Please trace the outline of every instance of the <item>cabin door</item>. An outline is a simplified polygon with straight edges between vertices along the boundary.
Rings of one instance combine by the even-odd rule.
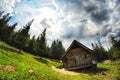
[[[75,56],[76,66],[79,66],[80,65],[80,61],[79,56]]]

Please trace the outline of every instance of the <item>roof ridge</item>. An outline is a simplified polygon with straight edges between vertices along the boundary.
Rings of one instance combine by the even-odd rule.
[[[67,54],[70,49],[71,49],[75,42],[80,46],[87,50],[87,51],[91,52],[93,51],[81,43],[76,40],[73,40],[73,41],[69,47],[68,48],[60,59],[63,59]]]

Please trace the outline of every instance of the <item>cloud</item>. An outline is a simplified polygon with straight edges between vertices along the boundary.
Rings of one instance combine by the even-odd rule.
[[[54,0],[54,4],[58,7],[56,8],[59,9],[59,12],[64,18],[63,22],[61,22],[61,25],[64,26],[63,29],[64,35],[63,33],[62,38],[67,40],[67,39],[71,40],[76,39],[80,41],[81,40],[87,40],[92,39],[92,41],[96,40],[97,33],[98,34],[100,34],[101,40],[104,42],[108,42],[107,39],[110,34],[117,34],[118,30],[119,30],[118,25],[120,21],[119,15],[120,11],[118,0],[108,0],[110,1],[102,0],[94,0],[96,1],[90,0],[75,0],[77,1],[71,0],[67,0],[64,2],[68,3],[64,6],[62,6],[63,2],[59,2],[58,0]],[[85,22],[83,21],[86,20]]]
[[[84,38],[89,39],[91,39],[96,35],[98,30],[96,26],[97,25],[93,25],[95,24],[90,21],[85,22],[83,23],[82,21],[81,24],[77,25],[77,28],[76,26],[72,27],[71,25],[71,27],[67,27],[66,29],[66,26],[64,30],[65,34],[63,34],[63,37],[62,35],[63,39],[71,39],[69,38],[78,39],[80,40],[81,39],[86,39]],[[92,28],[91,29],[91,27],[92,27]],[[67,31],[67,29],[68,29],[68,30]]]
[[[39,23],[43,26],[42,27],[46,28],[50,28],[51,27],[48,22],[53,22],[51,20],[47,20],[46,18],[44,19]]]
[[[107,39],[110,34],[115,34],[115,35],[119,34],[120,26],[119,28],[120,22],[120,16],[119,18],[120,10],[120,4],[119,0],[107,0],[109,1],[103,0],[3,0],[1,1],[0,2],[0,10],[3,10],[12,14],[12,18],[11,23],[19,22],[18,23],[17,29],[21,28],[21,27],[34,18],[34,21],[31,27],[30,32],[32,36],[34,35],[38,35],[42,32],[44,28],[47,28],[47,39],[49,44],[55,39],[59,39],[63,41],[65,47],[68,47],[71,42],[75,39],[84,43],[89,47],[90,47],[91,43],[96,41],[98,37],[95,35],[99,34],[101,39],[103,43],[104,46],[106,41],[107,43],[108,41]]]
[[[115,37],[120,39],[120,31],[118,31],[116,35],[115,36]]]
[[[7,13],[12,13],[13,11],[14,6],[15,8],[15,3],[17,3],[21,1],[22,0],[1,0],[0,3],[0,9],[1,11],[5,11]]]

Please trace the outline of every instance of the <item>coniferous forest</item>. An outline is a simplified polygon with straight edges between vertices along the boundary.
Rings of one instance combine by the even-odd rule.
[[[120,0],[0,0],[0,80],[120,80]]]
[[[109,38],[109,44],[111,44],[111,46],[107,49],[106,50],[99,39],[97,43],[91,43],[92,48],[92,57],[98,62],[96,71],[95,69],[89,72],[86,71],[86,72],[80,70],[74,72],[70,71],[64,71],[64,69],[61,69],[63,65],[59,62],[58,61],[63,54],[65,53],[65,49],[62,42],[58,39],[51,42],[51,45],[48,45],[47,40],[46,33],[47,35],[47,31],[46,27],[39,35],[40,36],[31,36],[29,32],[32,24],[34,21],[34,19],[31,20],[26,23],[26,25],[22,26],[21,27],[18,31],[15,30],[17,26],[18,23],[14,23],[13,25],[10,25],[10,21],[11,17],[9,13],[6,14],[4,11],[0,11],[0,80],[19,80],[17,79],[24,80],[84,80],[82,79],[89,80],[119,80],[120,78],[120,62],[119,64],[120,58],[120,35],[117,37],[113,35],[110,35]],[[108,60],[111,60],[107,62],[104,62]]]
[[[31,39],[30,36],[29,32],[30,28],[30,27],[32,24],[34,20],[34,19],[29,21],[29,22],[17,31],[15,31],[15,29],[17,25],[17,23],[16,23],[12,25],[9,24],[9,22],[11,18],[12,17],[8,14],[10,13],[4,14],[4,11],[1,11],[0,14],[0,40],[18,49],[20,51],[18,52],[24,51],[28,52],[34,55],[45,57],[56,59],[59,59],[61,56],[65,51],[65,50],[61,41],[57,40],[55,40],[53,41],[51,46],[50,47],[47,43],[46,36],[47,33],[46,32],[47,29],[45,28],[42,33],[40,33],[38,37],[34,36]]]
[[[15,29],[17,25],[17,23],[15,23],[12,25],[9,24],[9,19],[10,21],[11,17],[9,14],[10,13],[4,14],[4,11],[1,11],[0,14],[0,40],[12,46],[17,48],[20,51],[18,52],[25,51],[31,53],[31,54],[41,56],[55,59],[59,59],[64,52],[65,52],[65,48],[63,46],[62,42],[58,40],[53,40],[52,44],[50,46],[47,44],[46,35],[47,34],[46,31],[47,29],[45,28],[42,33],[40,33],[38,37],[34,36],[31,39],[30,36],[29,32],[30,28],[30,27],[32,24],[34,20],[34,19],[29,21],[29,22],[20,29],[17,31],[15,31]],[[119,58],[120,58],[120,36],[119,38],[115,38],[115,36],[111,35],[109,37],[109,42],[111,45],[111,47],[107,50],[103,47],[100,41],[97,42],[99,43],[92,43],[93,51],[93,55],[95,59],[99,62],[100,62],[107,59],[115,60]]]

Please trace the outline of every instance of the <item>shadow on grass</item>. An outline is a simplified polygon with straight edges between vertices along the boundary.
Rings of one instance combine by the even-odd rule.
[[[120,80],[120,77],[117,77],[117,80]]]
[[[4,46],[0,46],[0,48],[6,51],[16,52],[22,54],[22,53],[19,49],[13,48],[9,48]]]
[[[94,69],[87,67],[89,68],[79,69],[75,70],[71,70],[71,71],[79,73],[90,74],[96,74],[101,73],[102,75],[106,75],[104,72],[108,70],[110,70],[105,68],[100,68]]]
[[[50,63],[48,61],[41,57],[35,57],[34,59],[42,63],[46,64]]]

